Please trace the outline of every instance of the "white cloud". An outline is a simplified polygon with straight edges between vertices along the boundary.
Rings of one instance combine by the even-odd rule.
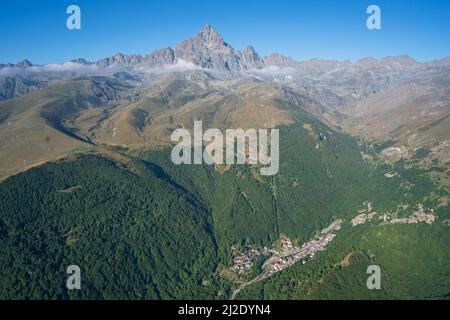
[[[62,64],[50,64],[39,66],[32,66],[26,69],[26,71],[31,72],[39,73],[40,72],[65,72],[88,73],[97,73],[100,68],[96,65],[85,65],[73,62],[66,62]]]
[[[191,62],[186,61],[182,59],[177,59],[176,63],[171,65],[166,65],[155,67],[138,67],[134,69],[135,71],[147,73],[152,74],[162,74],[180,72],[194,71],[198,70],[202,70],[203,69],[199,66]]]
[[[65,73],[88,74],[92,74],[107,73],[113,71],[113,68],[101,68],[96,65],[85,65],[77,63],[71,62],[66,62],[62,64],[50,64],[37,66],[33,66],[25,68],[11,67],[7,67],[0,70],[0,76],[6,77],[9,76],[24,75],[24,76],[33,74],[44,73]]]
[[[186,61],[182,59],[178,59],[175,64],[159,66],[140,66],[133,68],[126,68],[116,65],[111,65],[107,67],[102,67],[95,64],[85,65],[74,62],[67,62],[60,64],[49,64],[24,68],[10,67],[0,69],[0,76],[14,76],[19,74],[23,74],[56,73],[73,73],[81,75],[104,75],[123,70],[127,70],[133,72],[138,72],[150,74],[166,74],[178,72],[187,72],[191,71],[202,70],[201,67],[191,62]]]
[[[8,77],[9,76],[14,76],[21,72],[21,69],[14,67],[6,67],[1,69],[0,70],[0,76]]]

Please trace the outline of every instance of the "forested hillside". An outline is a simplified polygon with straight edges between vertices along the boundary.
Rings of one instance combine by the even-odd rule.
[[[0,184],[0,234],[1,238],[0,255],[0,297],[4,299],[59,299],[63,298],[114,299],[130,298],[139,299],[158,299],[202,297],[209,297],[208,289],[202,286],[202,278],[211,273],[217,261],[216,248],[207,208],[203,207],[194,197],[176,186],[160,179],[150,170],[143,165],[135,164],[135,173],[118,168],[114,162],[90,156],[68,161],[46,165],[11,178]],[[80,266],[82,273],[82,290],[69,292],[66,287],[66,267],[74,264]]]

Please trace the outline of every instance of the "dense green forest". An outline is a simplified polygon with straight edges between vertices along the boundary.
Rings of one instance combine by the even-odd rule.
[[[215,242],[207,211],[193,196],[175,185],[158,177],[155,173],[139,163],[135,164],[136,174],[119,168],[112,161],[90,156],[75,160],[46,165],[9,179],[0,185],[1,202],[0,293],[0,298],[50,298],[105,298],[168,299],[172,298],[209,297],[208,289],[202,286],[203,277],[212,272],[217,260]],[[68,291],[65,286],[67,277],[66,267],[73,264],[79,265],[82,270],[82,290]]]

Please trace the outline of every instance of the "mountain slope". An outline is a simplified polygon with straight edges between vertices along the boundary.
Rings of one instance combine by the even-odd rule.
[[[437,159],[442,165],[450,161],[448,144],[450,143],[450,89],[414,84],[407,84],[386,90],[360,102],[357,106],[348,108],[348,112],[352,113],[346,126],[351,133],[361,135],[370,140],[386,143],[388,147],[394,147],[405,148],[405,153],[401,157],[412,158],[417,150],[423,148],[430,150],[430,157]]]
[[[201,285],[203,278],[212,274],[216,261],[215,245],[206,209],[191,195],[174,185],[161,179],[154,171],[139,163],[134,163],[135,173],[118,168],[112,161],[90,156],[43,166],[11,178],[0,185],[1,203],[0,266],[0,298],[8,299],[168,299],[212,296],[208,288]],[[65,288],[67,267],[74,264],[81,266],[83,290],[68,292]]]
[[[122,93],[130,88],[112,79],[98,78],[79,78],[69,81],[65,81],[26,96],[16,99],[0,102],[0,134],[2,138],[0,142],[0,156],[2,160],[0,166],[0,176],[6,176],[39,163],[57,159],[81,147],[85,148],[92,146],[90,139],[90,132],[107,113],[109,108],[122,99]]]

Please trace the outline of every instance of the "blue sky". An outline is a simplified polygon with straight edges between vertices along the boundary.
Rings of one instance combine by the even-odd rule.
[[[90,60],[97,60],[118,52],[145,54],[157,49],[174,45],[198,32],[206,24],[210,24],[235,48],[240,50],[250,43],[262,55],[279,52],[300,60],[315,58],[345,60],[355,60],[368,56],[379,58],[390,55],[408,54],[421,61],[427,61],[450,55],[450,0],[312,0],[308,1],[294,0],[173,0],[169,1],[157,0],[34,0],[0,0],[0,23],[1,37],[0,62],[16,62],[26,58],[37,64],[58,63],[80,57]],[[382,11],[382,30],[371,31],[366,28],[366,10],[369,4],[378,4]],[[82,14],[82,29],[70,31],[66,28],[66,8],[71,4],[79,4]]]

